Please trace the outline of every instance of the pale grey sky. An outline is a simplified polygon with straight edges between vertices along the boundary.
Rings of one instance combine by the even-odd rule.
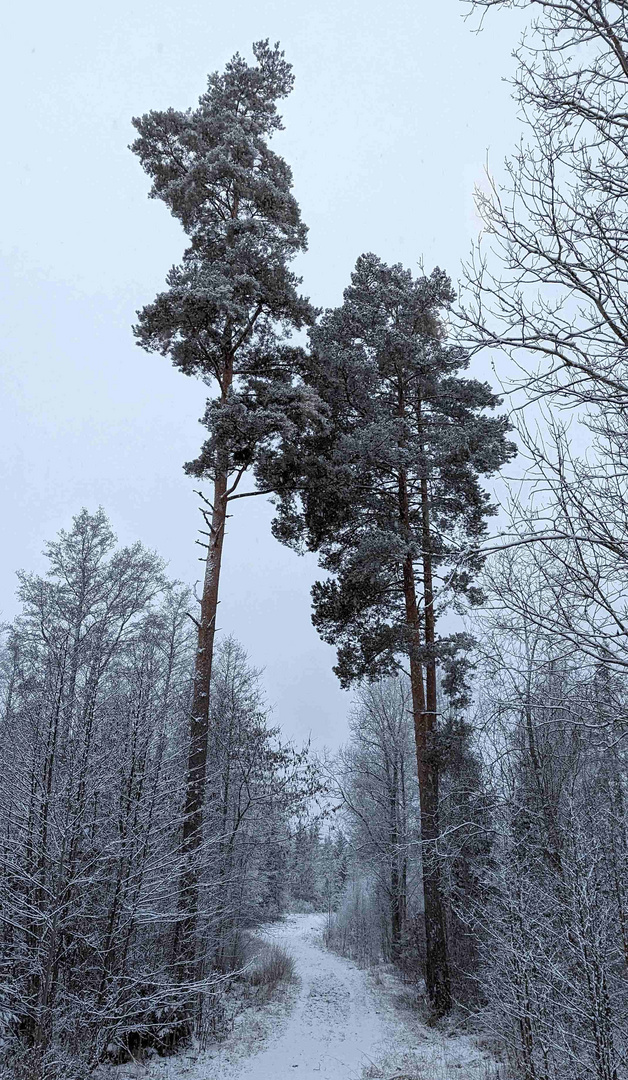
[[[274,143],[294,170],[295,192],[310,230],[310,250],[299,262],[305,290],[317,305],[336,305],[358,254],[372,250],[387,261],[442,266],[454,279],[478,229],[472,198],[473,184],[481,179],[488,149],[496,167],[517,138],[518,125],[503,75],[509,73],[518,24],[504,16],[490,21],[481,36],[472,33],[459,0],[232,0],[228,4],[211,0],[110,0],[103,4],[40,0],[14,6],[2,16],[0,77],[2,81],[4,163],[0,179],[1,369],[0,469],[3,491],[0,525],[0,619],[15,614],[15,569],[42,569],[41,548],[82,507],[104,506],[121,541],[141,540],[167,558],[171,575],[191,583],[200,576],[197,501],[181,464],[195,455],[203,435],[204,386],[175,372],[166,360],[138,350],[131,333],[135,310],[152,299],[184,248],[184,237],[161,203],[147,200],[148,180],[127,147],[133,136],[130,118],[153,108],[194,106],[208,74],[261,36],[280,41],[295,69],[296,87],[284,110],[286,129]],[[237,505],[226,542],[219,626],[239,637],[256,665],[264,668],[268,698],[285,733],[300,739],[311,731],[317,747],[342,742],[350,696],[340,691],[332,672],[333,650],[319,641],[309,621],[309,588],[316,575],[315,559],[301,559],[275,542],[269,532],[270,509],[261,498]]]

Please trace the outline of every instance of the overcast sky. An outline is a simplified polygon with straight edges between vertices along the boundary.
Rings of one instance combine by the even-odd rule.
[[[136,347],[131,331],[135,311],[162,289],[166,272],[184,250],[184,236],[161,202],[147,200],[148,181],[128,146],[134,135],[129,119],[152,108],[194,106],[208,76],[238,50],[250,58],[250,43],[262,37],[280,41],[295,69],[296,88],[284,108],[286,130],[274,142],[294,170],[296,196],[310,230],[309,251],[299,262],[306,292],[319,307],[338,304],[357,255],[368,250],[412,268],[442,266],[456,281],[461,263],[479,229],[471,195],[488,159],[497,167],[518,136],[515,108],[502,78],[511,71],[517,25],[505,15],[490,20],[482,35],[474,34],[459,0],[178,0],[108,0],[104,4],[38,1],[6,10],[0,31],[4,161],[0,178],[1,368],[0,468],[3,490],[0,518],[0,619],[15,614],[15,569],[43,569],[42,547],[83,505],[92,510],[102,504],[122,542],[139,539],[165,557],[172,576],[191,583],[200,576],[197,501],[181,464],[195,455],[203,437],[204,387]],[[257,498],[237,504],[226,539],[219,626],[239,637],[256,665],[265,668],[265,686],[275,717],[288,735],[335,747],[344,737],[350,696],[340,691],[332,672],[333,650],[319,641],[309,622],[309,589],[317,571],[314,559],[301,559],[271,539],[269,505]]]

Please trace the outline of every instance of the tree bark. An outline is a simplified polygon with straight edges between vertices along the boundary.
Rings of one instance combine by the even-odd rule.
[[[443,1016],[451,1007],[451,994],[442,892],[436,850],[439,833],[438,787],[438,762],[433,746],[437,711],[435,659],[428,657],[424,682],[421,658],[421,628],[416,593],[416,584],[412,554],[407,554],[403,566],[403,583],[407,626],[410,634],[409,654],[413,716],[420,798],[424,911],[426,951],[425,979],[428,998],[435,1013]],[[429,509],[427,481],[422,489],[423,554],[425,645],[433,649],[435,637],[431,556],[429,542]],[[402,472],[399,484],[400,511],[409,535],[409,509],[406,477]]]
[[[199,895],[198,853],[203,841],[204,808],[206,789],[210,710],[210,691],[222,556],[229,495],[229,462],[227,454],[220,450],[216,453],[213,492],[201,606],[195,661],[192,708],[190,718],[182,847],[183,867],[179,888],[179,908],[183,917],[178,921],[174,943],[174,959],[178,966],[181,981],[192,982],[202,977],[202,960],[197,954]],[[222,404],[227,400],[234,378],[234,357],[230,328],[226,331],[228,342],[220,384]]]
[[[228,477],[226,468],[217,469],[213,491],[212,514],[199,621],[189,738],[183,830],[183,845],[184,867],[180,884],[180,908],[185,915],[179,925],[177,958],[181,963],[180,973],[183,981],[193,981],[199,975],[196,951],[196,935],[199,901],[199,879],[196,855],[202,843],[210,710],[210,691],[222,553],[227,512],[227,493]]]
[[[419,780],[421,796],[421,816],[427,957],[428,994],[438,1015],[442,1015],[451,1009],[451,993],[447,951],[446,930],[437,848],[440,831],[439,822],[439,761],[435,744],[437,713],[437,689],[435,648],[435,622],[431,548],[429,491],[427,479],[423,476],[421,485],[424,615],[424,636],[428,655],[426,663],[426,695],[425,710],[421,718],[419,729],[420,736],[417,745],[417,762],[420,748]]]

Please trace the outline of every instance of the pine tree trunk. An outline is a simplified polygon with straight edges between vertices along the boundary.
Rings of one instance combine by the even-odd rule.
[[[174,963],[180,963],[179,974],[183,981],[193,982],[202,976],[202,960],[197,956],[199,895],[198,853],[203,841],[203,829],[209,737],[210,691],[219,591],[219,585],[228,503],[229,458],[225,452],[216,453],[211,520],[209,531],[197,642],[192,706],[190,719],[182,852],[184,859],[179,892],[179,908],[184,918],[178,923],[174,944]],[[226,342],[225,363],[220,382],[222,404],[227,400],[233,382],[234,360],[230,327],[225,330]]]
[[[183,832],[183,852],[185,863],[180,885],[180,908],[184,913],[175,944],[175,957],[182,962],[180,972],[183,981],[192,981],[199,976],[196,949],[199,898],[197,854],[203,839],[203,816],[207,767],[210,706],[210,691],[222,553],[227,512],[227,490],[228,478],[226,468],[219,468],[214,482],[211,525],[199,621],[190,727]]]
[[[416,593],[416,585],[412,555],[407,555],[403,567],[403,582],[407,625],[410,633],[409,652],[413,716],[420,797],[426,961],[425,975],[427,995],[436,1015],[444,1015],[452,1007],[442,895],[436,848],[439,832],[438,797],[438,763],[433,746],[436,715],[436,678],[435,661],[428,659],[424,684],[421,656],[421,630]],[[433,647],[435,635],[431,562],[429,546],[429,505],[422,497],[423,517],[425,644]],[[409,511],[406,479],[403,473],[400,478],[399,496],[402,519],[409,532]],[[425,481],[425,498],[428,493]]]
[[[435,742],[437,714],[437,694],[436,661],[434,656],[435,636],[435,623],[431,549],[429,496],[427,478],[422,478],[421,483],[424,612],[424,632],[428,658],[426,664],[426,707],[420,725],[421,763],[418,768],[421,794],[421,816],[427,957],[428,994],[438,1015],[442,1015],[451,1009],[451,994],[447,950],[445,919],[437,851],[439,835],[439,765]],[[417,761],[419,747],[417,742]]]

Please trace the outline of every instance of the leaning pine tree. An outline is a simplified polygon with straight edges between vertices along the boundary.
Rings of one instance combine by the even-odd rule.
[[[184,374],[196,376],[216,390],[203,420],[211,433],[198,460],[185,467],[188,472],[211,481],[214,493],[204,504],[208,543],[198,631],[183,831],[184,870],[181,883],[181,929],[177,956],[184,979],[198,978],[199,969],[195,956],[199,897],[198,858],[203,836],[203,809],[207,772],[210,688],[221,562],[229,501],[257,492],[240,492],[239,484],[254,458],[258,445],[289,418],[297,403],[292,388],[291,363],[296,351],[284,342],[291,331],[312,320],[311,306],[298,293],[299,280],[290,270],[290,261],[306,247],[306,229],[291,191],[292,175],[287,163],[269,148],[268,139],[283,126],[275,104],[293,88],[292,70],[278,47],[262,41],[253,46],[256,63],[250,66],[237,54],[221,73],[213,73],[196,110],[151,112],[133,121],[139,135],[132,147],[152,181],[151,196],[163,200],[191,239],[181,264],[169,272],[166,290],[140,312],[135,332],[140,347],[169,357]]]
[[[438,861],[439,812],[438,666],[443,669],[442,688],[455,701],[463,694],[466,635],[439,636],[437,618],[457,601],[478,602],[472,578],[482,562],[476,546],[494,509],[478,478],[493,473],[514,454],[505,418],[484,415],[500,402],[487,384],[458,376],[469,362],[464,352],[443,341],[442,316],[453,299],[450,281],[440,270],[416,279],[399,265],[388,267],[372,254],[359,258],[341,308],[327,312],[311,333],[311,351],[303,377],[326,407],[327,423],[297,445],[263,462],[258,476],[280,493],[275,533],[285,542],[317,551],[329,578],[313,586],[314,622],[324,639],[338,646],[337,674],[344,686],[362,678],[381,676],[409,663],[421,809],[427,992],[435,1012],[446,1013],[451,1003],[444,911]]]

